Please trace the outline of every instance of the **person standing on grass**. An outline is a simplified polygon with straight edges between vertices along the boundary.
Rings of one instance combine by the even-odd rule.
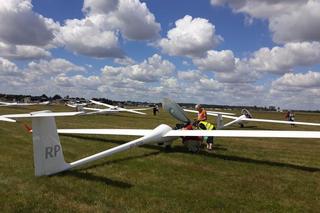
[[[199,104],[197,104],[196,106],[195,104],[195,108],[198,112],[198,115],[196,121],[198,122],[202,121],[206,121],[207,119],[207,113],[205,109]]]
[[[216,129],[214,125],[208,122],[207,121],[207,113],[205,109],[199,104],[198,103],[195,107],[195,108],[198,112],[198,116],[195,122],[195,125],[199,128],[197,129],[206,130],[212,130]],[[208,150],[212,150],[213,148],[213,144],[214,138],[212,137],[204,137],[204,141],[206,141]]]
[[[157,110],[156,105],[154,105],[153,108],[153,115],[156,116]]]
[[[287,112],[285,118],[289,121],[294,122],[295,120],[295,115],[293,111],[291,110]],[[291,126],[296,126],[293,124],[291,124]]]
[[[214,130],[216,129],[215,125],[210,123],[206,121],[200,121],[198,124],[198,129],[203,130]],[[207,145],[207,149],[209,150],[213,150],[213,147],[214,137],[210,136],[212,137],[204,137],[204,141],[206,141]]]

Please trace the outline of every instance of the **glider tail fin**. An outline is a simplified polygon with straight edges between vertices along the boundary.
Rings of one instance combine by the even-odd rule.
[[[217,118],[216,119],[217,129],[221,129],[222,128],[224,124],[223,123],[223,118],[221,114],[218,114]]]
[[[50,175],[61,171],[66,170],[70,167],[68,163],[65,162],[62,149],[57,131],[56,125],[54,117],[37,117],[35,116],[32,120],[33,143],[34,161],[35,175],[37,176]]]

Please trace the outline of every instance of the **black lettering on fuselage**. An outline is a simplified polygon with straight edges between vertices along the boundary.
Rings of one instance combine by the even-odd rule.
[[[60,147],[59,145],[53,145],[55,146],[51,146],[45,147],[45,159],[52,158],[56,157],[58,152],[59,152],[61,148]]]

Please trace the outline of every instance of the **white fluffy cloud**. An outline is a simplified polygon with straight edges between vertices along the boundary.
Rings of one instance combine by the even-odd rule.
[[[235,69],[231,72],[224,72],[216,73],[216,77],[220,82],[237,84],[238,83],[252,83],[257,82],[255,81],[261,77],[252,67],[251,67],[246,59],[240,59],[236,58],[235,63]]]
[[[286,108],[309,109],[319,109],[320,101],[320,73],[313,71],[309,71],[305,73],[288,73],[284,75],[271,83],[270,96],[273,100],[277,100],[278,104],[279,104]]]
[[[119,1],[120,0],[84,0],[83,9],[81,10],[87,14],[105,14],[113,11],[117,9]]]
[[[319,26],[320,18],[320,2],[317,0],[271,0],[273,1],[265,0],[241,0],[237,1],[231,0],[211,0],[211,5],[220,5],[227,4],[237,13],[244,13],[253,18],[266,19],[269,21],[269,28],[273,34],[273,40],[278,43],[309,41],[320,41],[320,30]]]
[[[57,75],[72,72],[84,72],[85,68],[74,64],[71,62],[67,60],[59,58],[54,58],[56,59],[46,60],[41,60],[37,62],[31,61],[25,69],[23,73],[24,73],[24,78],[20,80],[29,83],[35,83],[37,82],[43,84],[44,81],[47,81],[52,79],[56,77]]]
[[[56,59],[52,59],[49,61],[45,60],[41,60],[38,62],[30,62],[28,65],[28,69],[35,71],[37,71],[43,73],[64,73],[74,71],[78,71],[82,72],[86,69],[80,66],[76,65],[69,61],[61,58],[54,58]]]
[[[254,52],[252,57],[249,62],[253,69],[259,71],[276,73],[277,74],[283,74],[287,72],[292,71],[293,68],[297,66],[308,66],[320,63],[320,42],[302,42],[300,43],[290,43],[286,44],[282,47],[275,46],[271,49],[267,48],[262,48],[255,52]]]
[[[0,78],[4,76],[14,76],[18,74],[19,73],[18,68],[15,64],[8,60],[0,57]]]
[[[251,54],[249,58],[241,58],[243,59],[236,58],[231,50],[215,51],[212,50],[208,51],[206,56],[202,58],[193,58],[193,63],[201,70],[212,71],[216,73],[216,76],[219,81],[228,82],[252,82],[269,73],[278,74],[282,74],[293,71],[298,66],[313,66],[320,63],[320,42],[298,42],[294,43],[288,43],[283,46],[276,46],[271,49],[264,47]]]
[[[309,71],[306,73],[296,73],[298,74],[291,73],[287,73],[278,79],[273,82],[272,83],[273,88],[279,90],[296,90],[307,89],[316,88],[320,89],[320,72]]]
[[[114,59],[114,63],[121,65],[126,65],[124,66],[131,65],[132,65],[136,63],[137,62],[132,59],[133,58],[128,57],[124,57],[126,58],[116,58]]]
[[[180,19],[175,22],[176,27],[168,31],[167,38],[164,38],[159,41],[159,45],[165,53],[171,55],[192,56],[190,57],[199,56],[203,56],[207,50],[209,50],[216,46],[222,39],[222,37],[215,34],[215,26],[206,19],[200,18],[193,18],[187,14],[184,18]]]
[[[123,57],[123,52],[118,46],[118,37],[114,31],[106,30],[102,29],[98,26],[89,18],[84,19],[80,20],[75,19],[66,21],[65,26],[62,27],[59,37],[60,41],[66,46],[66,48],[76,53],[90,56],[99,58],[110,57]]]
[[[57,76],[56,76],[54,80],[56,84],[56,85],[64,87],[71,87],[84,89],[95,90],[95,92],[100,85],[101,85],[101,81],[99,77],[100,76],[92,76],[86,77],[82,75],[68,76],[65,74],[61,74]]]
[[[156,22],[154,16],[147,7],[146,3],[142,3],[138,0],[85,0],[84,2],[83,11],[90,17],[94,17],[103,16],[103,20],[97,20],[96,23],[102,28],[116,29],[121,31],[122,35],[126,38],[132,40],[148,40],[156,38],[159,36],[159,32],[161,28],[159,23]]]
[[[175,68],[175,66],[170,62],[166,60],[162,60],[162,57],[156,54],[141,62],[143,63],[119,67],[105,66],[102,70],[105,75],[112,78],[117,77],[117,76],[122,79],[128,78],[136,81],[145,82],[155,82],[160,81],[160,79],[165,77],[168,76],[174,72]]]
[[[178,78],[184,81],[196,82],[197,81],[201,78],[202,74],[197,70],[190,70],[188,71],[179,71],[177,75],[178,75]]]
[[[153,39],[159,36],[160,24],[155,21],[155,17],[149,10],[146,5],[146,3],[142,3],[138,0],[120,0],[119,3],[118,11],[116,11],[116,17],[119,23],[119,28],[125,38],[135,40],[148,40]]]
[[[119,46],[118,42],[119,32],[125,38],[131,40],[149,40],[157,38],[161,29],[160,24],[155,21],[154,15],[150,12],[145,3],[142,3],[138,0],[109,0],[105,1],[97,0],[84,0],[83,10],[86,16],[82,19],[66,20],[64,25],[61,30],[57,40],[68,49],[76,53],[99,58],[109,57],[120,58],[124,57],[124,53]]]
[[[56,25],[53,21],[42,16],[32,11],[32,7],[31,0],[0,0],[0,18],[2,21],[0,27],[0,40],[6,43],[16,45],[22,45],[45,46],[54,39],[54,30]]]
[[[195,58],[193,59],[193,63],[201,70],[206,70],[218,72],[230,72],[234,70],[235,68],[235,58],[233,52],[229,50],[226,50],[218,51],[211,50],[207,52],[206,57],[202,58]]]
[[[40,47],[35,46],[23,45],[11,45],[1,42],[0,43],[0,57],[2,57],[10,59],[16,59],[20,60],[21,59],[26,60],[43,58],[52,56],[51,55],[51,53],[45,49]]]

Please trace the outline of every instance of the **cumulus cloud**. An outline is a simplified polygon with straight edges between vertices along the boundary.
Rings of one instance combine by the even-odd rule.
[[[309,71],[305,73],[288,73],[277,79],[272,82],[270,92],[270,97],[278,101],[278,105],[279,104],[286,108],[309,109],[319,109],[320,101],[320,73],[315,71]]]
[[[119,67],[105,66],[102,70],[105,75],[109,77],[114,77],[119,76],[120,79],[129,78],[136,81],[145,82],[156,82],[160,80],[160,79],[169,75],[173,73],[175,69],[175,66],[170,62],[166,60],[163,60],[161,56],[157,54],[156,54],[141,62],[143,63]]]
[[[275,46],[271,49],[267,48],[262,48],[252,54],[254,55],[250,58],[249,62],[253,69],[258,70],[256,71],[270,72],[278,74],[283,74],[287,72],[292,71],[293,68],[297,66],[308,66],[320,63],[320,42],[302,42],[300,43],[290,43],[286,44],[282,47]]]
[[[211,0],[211,5],[221,5],[228,4],[232,8],[234,12],[248,14],[251,18],[266,19],[269,21],[269,28],[273,34],[273,41],[280,43],[310,41],[320,41],[320,30],[319,26],[320,18],[320,2],[316,0],[271,0],[273,1],[265,0],[241,0],[237,1],[231,0]]]
[[[4,76],[14,76],[19,75],[18,67],[15,64],[8,60],[0,57],[0,78]]]
[[[320,30],[319,26],[320,20],[320,2],[315,0],[310,0],[302,6],[296,8],[289,12],[273,18],[270,18],[270,22],[269,27],[273,34],[273,40],[278,43],[294,42],[301,41],[320,41]]]
[[[213,71],[219,81],[232,83],[231,82],[237,83],[237,81],[244,82],[252,82],[260,78],[269,73],[278,74],[282,74],[293,71],[298,66],[312,66],[320,63],[320,42],[298,42],[294,43],[288,43],[283,46],[276,46],[270,49],[271,48],[264,47],[254,52],[247,58],[236,58],[231,50],[213,51],[214,50],[207,51],[207,56],[200,58],[193,58],[192,61],[200,70]]]
[[[59,36],[60,41],[66,46],[66,48],[76,53],[90,56],[99,58],[110,57],[123,57],[123,52],[118,46],[118,37],[114,31],[107,30],[103,30],[88,18],[80,20],[76,19],[71,20],[67,20],[65,24],[61,29]]]
[[[132,65],[136,63],[137,62],[133,60],[133,59],[129,57],[126,57],[122,58],[118,58],[114,59],[114,63],[121,65],[126,65],[124,66],[131,65]]]
[[[219,51],[209,50],[204,58],[193,58],[193,63],[197,66],[199,70],[206,71],[210,71],[214,72],[217,80],[224,83],[251,83],[255,81],[262,76],[262,73],[259,74],[255,68],[249,63],[248,59],[244,58],[242,59],[236,58],[231,50],[225,50]]]
[[[148,40],[153,39],[159,36],[160,24],[156,22],[154,16],[149,10],[146,5],[146,3],[142,3],[138,0],[119,0],[119,7],[116,13],[117,18],[119,21],[119,27],[124,37],[128,39],[137,40]]]
[[[42,83],[46,81],[50,80],[56,77],[57,75],[66,73],[75,72],[84,72],[85,68],[81,66],[76,65],[69,61],[61,58],[54,58],[56,59],[46,60],[41,60],[37,62],[31,61],[25,69],[23,73],[24,73],[24,78],[21,80],[23,81],[30,84],[31,83]]]
[[[109,0],[105,1],[101,0],[85,0],[84,2],[83,11],[90,17],[94,17],[103,16],[104,20],[97,20],[97,24],[103,28],[116,29],[120,30],[123,36],[128,39],[133,40],[148,40],[156,38],[159,36],[159,32],[161,28],[159,23],[157,23],[154,16],[147,7],[146,3],[142,3],[138,0]]]
[[[85,71],[85,68],[74,64],[71,62],[65,59],[60,58],[56,58],[48,61],[46,60],[41,60],[38,62],[31,62],[28,64],[28,68],[29,70],[38,71],[44,73],[64,73],[72,71],[78,71],[82,72]]]
[[[158,45],[162,48],[163,52],[175,56],[179,55],[182,56],[192,56],[190,57],[198,56],[202,56],[209,50],[213,48],[222,40],[221,36],[215,34],[215,26],[206,19],[200,18],[193,18],[187,14],[184,18],[180,19],[175,22],[175,27],[167,32],[167,37],[160,40]]]
[[[28,60],[43,58],[52,56],[51,55],[51,53],[45,49],[40,47],[25,45],[11,45],[4,43],[0,42],[0,56],[9,59]]]
[[[320,89],[320,72],[309,71],[306,73],[295,73],[297,74],[291,73],[287,73],[278,79],[272,82],[272,85],[274,89],[281,90],[292,90],[292,89],[296,90],[307,89],[316,88]]]
[[[157,38],[161,29],[160,24],[155,21],[154,15],[150,12],[145,3],[142,3],[138,0],[109,0],[105,1],[97,0],[85,0],[82,11],[85,13],[85,17],[81,19],[66,20],[64,25],[61,29],[57,40],[68,49],[74,53],[101,58],[109,57],[118,58],[124,58],[124,53],[119,46],[118,38],[120,34],[125,38],[129,40],[151,40]]]
[[[3,20],[0,26],[0,40],[6,43],[16,45],[23,45],[44,46],[54,39],[54,32],[56,23],[55,23],[50,19],[45,18],[42,16],[32,11],[32,7],[31,0],[2,0],[0,6],[0,19]]]
[[[117,9],[119,1],[120,0],[84,0],[83,9],[81,10],[87,14],[105,14],[113,11]]]
[[[236,58],[235,63],[235,69],[231,72],[224,72],[216,73],[216,77],[220,82],[237,84],[238,83],[253,83],[262,76],[258,73],[251,67],[246,59],[242,59]]]
[[[233,52],[229,50],[225,50],[219,51],[209,50],[211,51],[207,51],[206,57],[202,58],[195,58],[193,59],[193,63],[201,70],[206,70],[218,72],[230,72],[234,70],[235,68],[235,58]]]
[[[0,81],[1,79],[0,89],[7,92],[13,91],[15,93],[20,93],[41,94],[45,93],[52,95],[59,93],[62,94],[68,94],[69,92],[73,95],[88,95],[94,86],[94,82],[97,82],[94,76],[84,76],[85,72],[85,68],[74,64],[67,60],[59,58],[48,60],[42,60],[34,62],[30,62],[25,68],[20,68],[15,64],[5,59],[0,58]]]
[[[199,81],[200,77],[201,79],[202,74],[197,70],[189,70],[187,71],[179,71],[177,75],[179,79],[184,80],[182,81],[187,81],[194,82]]]
[[[55,80],[56,85],[64,87],[72,87],[84,89],[95,90],[101,85],[101,78],[100,80],[99,76],[90,76],[86,77],[82,75],[68,76],[67,75],[63,73],[64,74],[59,74],[59,75],[55,77],[54,82]]]

